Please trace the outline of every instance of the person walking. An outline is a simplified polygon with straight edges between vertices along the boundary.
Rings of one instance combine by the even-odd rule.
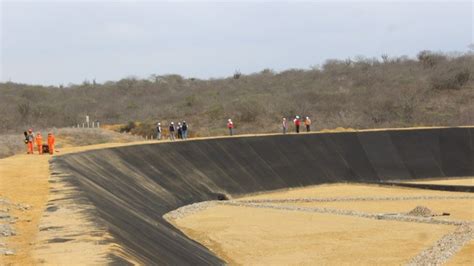
[[[52,132],[50,132],[49,131],[47,140],[48,142],[48,146],[49,154],[51,154],[51,156],[54,152],[55,138]]]
[[[187,121],[183,121],[182,126],[182,135],[184,140],[186,140],[188,136],[188,126],[186,122]]]
[[[175,139],[175,129],[174,122],[171,122],[170,126],[169,127],[169,136],[170,140],[174,141]]]
[[[231,136],[233,136],[233,131],[234,125],[231,119],[228,119],[227,127],[229,130],[230,137]]]
[[[306,117],[305,122],[304,121],[306,128],[307,132],[310,132],[311,121],[309,117]]]
[[[35,138],[34,134],[32,129],[29,129],[28,131],[27,138],[28,154],[33,154],[33,149]]]
[[[294,120],[294,122],[296,133],[299,133],[300,123],[301,123],[300,118],[301,117],[297,116],[296,117]]]
[[[40,132],[39,131],[36,135],[35,141],[38,149],[38,153],[41,155],[43,153],[42,144],[42,136]]]
[[[286,134],[287,133],[287,129],[288,125],[287,120],[286,118],[283,118],[282,125],[283,134]]]
[[[178,139],[182,139],[183,138],[182,133],[182,127],[180,122],[178,122],[177,131]]]
[[[161,123],[159,122],[158,121],[156,129],[157,133],[157,140],[161,140],[161,136],[162,132]]]

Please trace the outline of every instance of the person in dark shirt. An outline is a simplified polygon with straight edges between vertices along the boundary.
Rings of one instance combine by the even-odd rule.
[[[182,135],[182,128],[181,123],[178,122],[177,130],[178,138],[178,139],[182,139],[183,138]]]
[[[175,129],[174,122],[171,122],[170,126],[169,127],[169,136],[170,140],[174,141],[175,139]]]
[[[186,140],[188,136],[188,126],[186,122],[187,121],[183,121],[182,126],[182,136],[184,140]]]

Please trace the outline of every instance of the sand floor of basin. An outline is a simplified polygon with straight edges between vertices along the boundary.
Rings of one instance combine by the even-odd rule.
[[[169,221],[191,238],[206,246],[231,264],[256,265],[305,265],[324,264],[388,264],[393,265],[405,263],[424,249],[431,246],[444,235],[452,230],[453,226],[382,220],[328,214],[222,205],[218,204],[198,212],[194,212]],[[446,192],[405,188],[384,187],[373,185],[339,184],[330,184],[242,197],[238,200],[291,199],[299,198],[370,197],[439,196],[473,196],[469,193]],[[297,205],[304,204],[308,207],[330,207],[363,211],[388,213],[395,212],[407,212],[419,205],[426,205],[436,211],[449,211],[452,215],[445,219],[473,220],[472,199],[450,199],[448,200],[421,200],[362,202],[276,203],[271,204]],[[471,249],[465,247],[453,260],[463,263],[472,261]]]
[[[470,193],[447,192],[432,190],[422,190],[414,188],[409,188],[385,186],[360,184],[340,183],[335,184],[328,184],[283,190],[262,193],[240,197],[239,199],[253,200],[266,199],[280,199],[315,198],[338,197],[379,197],[402,196],[435,196],[442,195],[447,196],[474,195]]]
[[[466,245],[456,254],[453,257],[450,261],[448,261],[447,265],[474,265],[474,240],[472,240]]]
[[[174,224],[190,237],[206,246],[231,264],[254,265],[302,265],[327,264],[337,265],[342,264],[389,264],[393,265],[405,263],[424,249],[430,246],[445,234],[453,230],[453,226],[374,220],[326,214],[322,214],[241,207],[216,205],[201,212],[172,221]]]
[[[474,177],[470,177],[472,178],[461,178],[457,179],[441,180],[427,180],[409,181],[405,183],[425,184],[429,184],[446,185],[451,185],[470,186],[474,186]]]
[[[442,216],[438,216],[437,219],[446,220],[453,220],[474,221],[474,199],[450,199],[436,200],[405,200],[383,201],[359,201],[337,202],[294,202],[272,203],[273,204],[288,206],[309,207],[331,208],[335,209],[350,210],[371,213],[407,213],[416,207],[421,206],[429,208],[433,213],[439,215],[443,213],[449,213],[449,215]]]

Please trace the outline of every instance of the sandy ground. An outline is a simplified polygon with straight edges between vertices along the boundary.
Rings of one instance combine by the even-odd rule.
[[[18,217],[18,221],[14,225],[17,235],[6,238],[6,242],[9,248],[14,250],[16,254],[12,256],[0,256],[0,265],[16,264],[25,265],[32,265],[34,261],[31,255],[38,231],[38,225],[46,203],[48,195],[49,160],[51,156],[28,155],[24,154],[6,158],[0,160],[0,197],[5,198],[16,204],[22,204],[29,205],[30,209],[20,210],[13,208],[11,210],[11,215]]]
[[[401,188],[386,186],[371,185],[355,184],[324,184],[326,185],[311,186],[278,191],[247,196],[241,199],[287,199],[308,198],[312,197],[316,198],[327,197],[376,197],[399,196],[425,196],[444,195],[448,196],[473,195],[469,193],[449,192],[443,192],[432,190],[423,190],[411,188]]]
[[[232,264],[251,265],[299,265],[330,264],[334,265],[347,264],[393,264],[403,264],[444,235],[455,228],[451,226],[396,222],[392,221],[381,221],[325,214],[321,214],[250,208],[219,205],[175,221],[176,225],[190,237],[205,245]]]
[[[471,242],[462,248],[452,259],[453,260],[448,261],[447,265],[474,265],[474,240],[471,240]]]
[[[380,220],[327,214],[221,205],[216,205],[171,221],[176,226],[190,237],[205,245],[231,264],[274,265],[290,264],[294,265],[327,264],[404,264],[424,249],[430,247],[445,234],[454,230],[453,226]],[[260,199],[285,199],[308,198],[414,196],[473,196],[469,193],[445,192],[407,188],[382,187],[373,185],[331,184],[269,193],[240,198],[239,200]],[[451,212],[451,216],[442,219],[473,220],[474,200],[469,199],[459,200],[413,200],[401,201],[298,203],[278,203],[286,206],[291,205],[311,207],[327,207],[380,213],[407,212],[419,205],[424,205],[438,212]],[[472,265],[474,259],[471,252],[474,247],[473,243],[465,247],[453,259],[451,263]]]
[[[320,203],[322,202],[302,203],[281,203],[278,205],[308,207],[320,207],[359,211],[371,213],[406,213],[418,206],[423,206],[427,207],[436,214],[441,214],[445,211],[451,215],[438,217],[438,219],[449,220],[457,220],[474,221],[474,199],[450,199],[448,200],[413,200],[391,201],[378,201],[356,202],[328,202]]]
[[[448,185],[453,185],[470,186],[474,186],[474,177],[470,177],[472,178],[464,178],[445,180],[430,180],[410,181],[405,183],[427,184],[431,184]]]

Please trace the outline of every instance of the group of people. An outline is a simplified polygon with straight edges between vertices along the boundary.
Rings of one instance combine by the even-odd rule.
[[[295,126],[295,131],[296,133],[300,133],[300,127],[302,122],[299,116],[297,115],[296,115],[293,121],[293,122]],[[311,123],[312,123],[311,119],[307,116],[303,120],[303,122],[306,128],[306,131],[309,132],[311,131]],[[288,122],[286,118],[282,118],[282,131],[285,135],[288,131]],[[233,134],[234,124],[232,120],[228,118],[227,127],[229,131],[229,135],[232,136]]]
[[[297,115],[293,121],[295,128],[295,132],[298,133],[300,132],[301,118]],[[312,123],[310,118],[307,116],[303,121],[304,124],[307,132],[310,132],[311,123]],[[288,130],[288,123],[286,118],[283,118],[282,124],[282,128],[283,134],[286,134]]]
[[[175,134],[177,134],[177,138],[180,139],[186,140],[188,137],[188,125],[185,120],[181,122],[178,122],[177,126],[175,126],[174,122],[171,122],[168,129],[169,133],[169,136],[170,140],[174,141],[176,139]],[[163,132],[160,121],[159,123],[158,121],[156,128],[157,136],[157,140],[161,140]]]
[[[37,148],[38,154],[43,154],[43,152],[48,152],[46,153],[53,154],[54,152],[55,138],[52,132],[49,132],[47,138],[47,145],[43,143],[43,139],[41,133],[42,132],[39,132],[35,134],[32,129],[28,129],[30,130],[24,132],[25,139],[24,141],[27,147],[27,154],[34,154],[34,146],[38,147]]]
[[[188,132],[189,128],[185,120],[182,122],[175,126],[174,122],[170,122],[168,130],[169,134],[169,139],[173,141],[176,139],[175,134],[177,132],[177,138],[185,140],[188,138]],[[306,131],[309,132],[311,131],[311,126],[312,122],[310,118],[307,116],[303,119],[300,118],[297,114],[293,120],[295,128],[295,132],[300,134],[300,127],[302,122],[306,128]],[[234,136],[234,123],[230,117],[227,121],[227,127],[230,136]],[[159,140],[161,140],[163,136],[163,132],[160,121],[158,122],[156,128],[157,136],[155,137]],[[282,123],[282,131],[285,135],[288,131],[288,123],[287,118],[283,118]]]

